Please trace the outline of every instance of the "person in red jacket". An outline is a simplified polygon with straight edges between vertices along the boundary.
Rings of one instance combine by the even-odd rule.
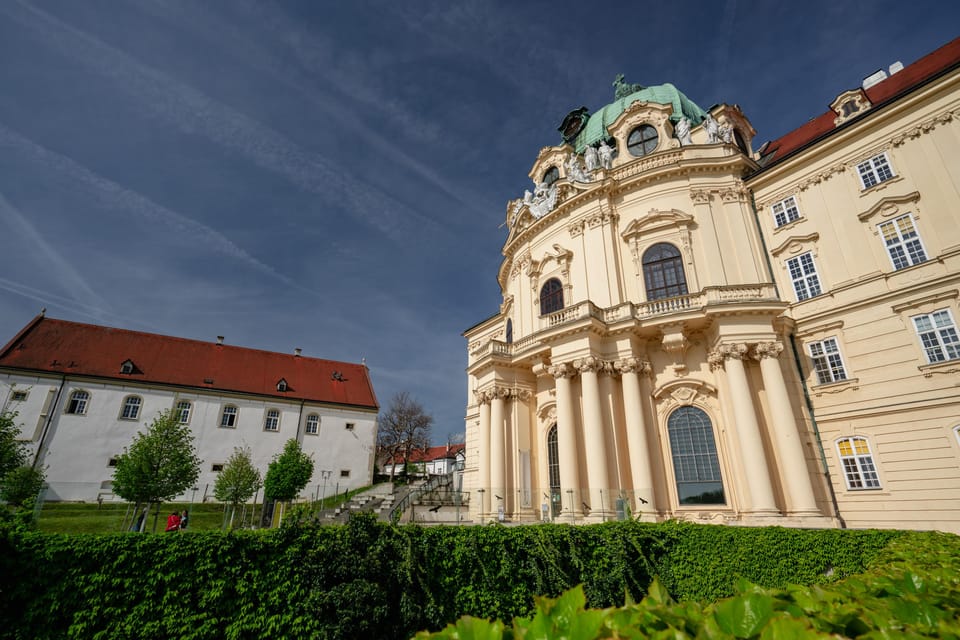
[[[177,512],[178,511],[174,511],[168,516],[165,531],[166,532],[178,531],[180,526],[180,517]]]

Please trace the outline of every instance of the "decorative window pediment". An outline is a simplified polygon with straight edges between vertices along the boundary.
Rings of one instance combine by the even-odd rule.
[[[871,108],[872,104],[862,89],[857,89],[848,91],[841,94],[836,98],[830,106],[837,116],[834,121],[836,127],[850,119],[857,116]]]
[[[665,229],[687,230],[695,226],[694,216],[675,209],[663,210],[652,209],[642,217],[632,221],[622,233],[621,237],[628,242],[631,238],[641,236]]]
[[[858,219],[864,222],[879,214],[883,217],[891,217],[901,213],[909,211],[915,213],[915,206],[906,207],[909,205],[914,205],[921,199],[918,190],[905,195],[886,197],[880,200],[873,206],[869,209],[858,215]]]
[[[787,238],[779,245],[771,250],[771,255],[778,256],[785,252],[792,254],[800,253],[818,241],[819,237],[819,233],[815,232],[804,236],[794,235]],[[813,252],[816,256],[816,251]]]

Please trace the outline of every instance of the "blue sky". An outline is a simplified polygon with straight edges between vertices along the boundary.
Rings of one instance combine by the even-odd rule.
[[[824,111],[836,95],[897,60],[908,64],[958,35],[960,4],[939,2],[726,2],[666,4],[639,2],[293,2],[138,0],[0,2],[0,343],[6,342],[44,306],[52,317],[206,340],[223,334],[229,344],[356,362],[366,358],[381,405],[406,389],[435,416],[434,441],[462,431],[466,394],[464,329],[495,313],[501,300],[497,280],[506,203],[530,186],[527,174],[540,149],[558,142],[557,126],[569,111],[582,105],[594,110],[611,101],[614,75],[647,85],[672,82],[703,108],[722,102],[740,104],[758,132],[758,143],[781,135]]]

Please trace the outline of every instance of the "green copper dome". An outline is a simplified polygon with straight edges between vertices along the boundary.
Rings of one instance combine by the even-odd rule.
[[[573,142],[576,152],[581,154],[585,148],[609,136],[607,129],[633,102],[641,101],[659,104],[673,104],[673,112],[669,119],[675,123],[684,115],[694,127],[704,119],[706,112],[688,98],[673,85],[669,83],[660,85],[646,87],[617,99],[590,116],[588,120]]]

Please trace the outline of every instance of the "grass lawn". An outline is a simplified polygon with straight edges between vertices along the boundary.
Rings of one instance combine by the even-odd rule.
[[[113,533],[130,530],[133,505],[125,502],[104,502],[101,506],[95,503],[45,502],[38,520],[38,530],[49,533]],[[190,510],[190,519],[187,531],[214,530],[220,529],[229,515],[229,507],[218,503],[163,503],[160,507],[155,532],[164,532],[167,516],[174,510],[180,512],[184,509]],[[258,504],[254,507],[247,505],[245,511],[238,509],[234,518],[234,527],[241,527],[241,516],[244,525],[249,526],[253,521],[253,508],[258,522],[263,504]],[[322,502],[302,503],[316,511],[334,508],[344,501],[344,495],[326,497]],[[151,508],[147,523],[146,532],[153,532],[155,508]],[[347,493],[348,498],[369,488],[364,487]],[[286,506],[285,514],[291,513],[291,506]]]

